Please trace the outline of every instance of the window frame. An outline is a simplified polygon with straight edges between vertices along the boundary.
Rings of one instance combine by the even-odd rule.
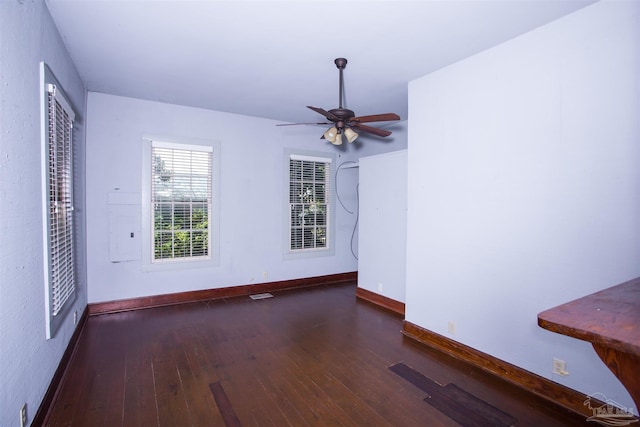
[[[335,193],[333,190],[333,180],[336,161],[336,155],[332,153],[290,149],[285,149],[283,157],[283,187],[284,191],[283,204],[283,255],[285,260],[291,260],[330,256],[335,255],[335,225],[336,221],[335,198]],[[325,196],[327,203],[327,216],[326,220],[327,246],[322,248],[313,248],[291,249],[291,233],[292,227],[291,218],[290,187],[291,183],[290,159],[317,161],[324,161],[327,165],[328,171],[326,181]]]
[[[60,83],[47,65],[41,61],[40,66],[41,120],[41,157],[43,246],[46,334],[47,339],[53,338],[70,312],[77,295],[77,266],[74,197],[74,153],[73,140],[75,113]],[[50,99],[53,99],[63,114],[63,125],[69,128],[63,131],[62,142],[58,132],[52,135],[50,127],[58,125],[57,117],[52,117],[50,107]],[[51,141],[54,137],[55,155],[51,155]],[[58,161],[59,147],[62,143],[62,159]],[[56,201],[52,205],[52,190]],[[62,201],[57,200],[61,193]],[[57,224],[54,230],[53,223]]]
[[[159,271],[214,267],[219,265],[220,261],[219,231],[220,205],[219,189],[220,181],[220,141],[189,138],[181,138],[153,135],[144,135],[142,139],[142,195],[141,200],[142,271]],[[209,233],[208,255],[204,257],[178,257],[156,260],[154,259],[155,247],[154,241],[155,237],[153,216],[152,191],[153,168],[152,149],[154,144],[167,148],[195,151],[208,151],[212,152],[211,167],[211,199],[209,203],[208,221]]]

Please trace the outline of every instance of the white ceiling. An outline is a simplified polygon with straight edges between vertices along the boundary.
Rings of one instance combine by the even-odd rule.
[[[169,103],[184,105],[290,122],[322,121],[322,116],[304,107],[309,104],[329,110],[338,106],[338,71],[333,62],[336,57],[345,57],[349,61],[344,73],[346,106],[360,115],[394,112],[407,119],[407,82],[505,41],[590,4],[593,0],[349,1],[267,1],[45,0],[87,90]]]

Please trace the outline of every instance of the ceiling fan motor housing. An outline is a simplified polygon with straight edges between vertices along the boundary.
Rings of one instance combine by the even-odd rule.
[[[344,129],[346,123],[350,121],[351,119],[355,117],[355,113],[351,110],[342,108],[329,110],[329,112],[339,120],[334,121],[337,128],[341,130]]]

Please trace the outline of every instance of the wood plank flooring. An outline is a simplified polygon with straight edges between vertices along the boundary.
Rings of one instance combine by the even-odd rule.
[[[401,319],[355,297],[356,283],[274,292],[274,298],[259,300],[240,297],[90,317],[46,420],[46,426],[296,426],[465,426],[464,416],[450,417],[425,401],[430,395],[389,369],[392,365],[403,363],[441,386],[451,384],[469,394],[515,419],[517,426],[561,426],[590,425],[586,420],[476,369],[417,343],[401,334]],[[468,425],[479,425],[467,408]]]

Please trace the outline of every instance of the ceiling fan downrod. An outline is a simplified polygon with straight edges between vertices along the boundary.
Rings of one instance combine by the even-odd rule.
[[[339,109],[343,109],[343,85],[344,87],[343,78],[343,71],[346,66],[347,62],[347,59],[343,58],[336,58],[334,62],[337,67],[339,70]]]
[[[338,120],[334,120],[335,126],[340,134],[343,132],[348,121],[352,119],[355,115],[355,113],[349,109],[343,108],[344,88],[343,70],[345,69],[348,60],[344,58],[336,58],[334,62],[339,71],[339,107],[328,111]]]

